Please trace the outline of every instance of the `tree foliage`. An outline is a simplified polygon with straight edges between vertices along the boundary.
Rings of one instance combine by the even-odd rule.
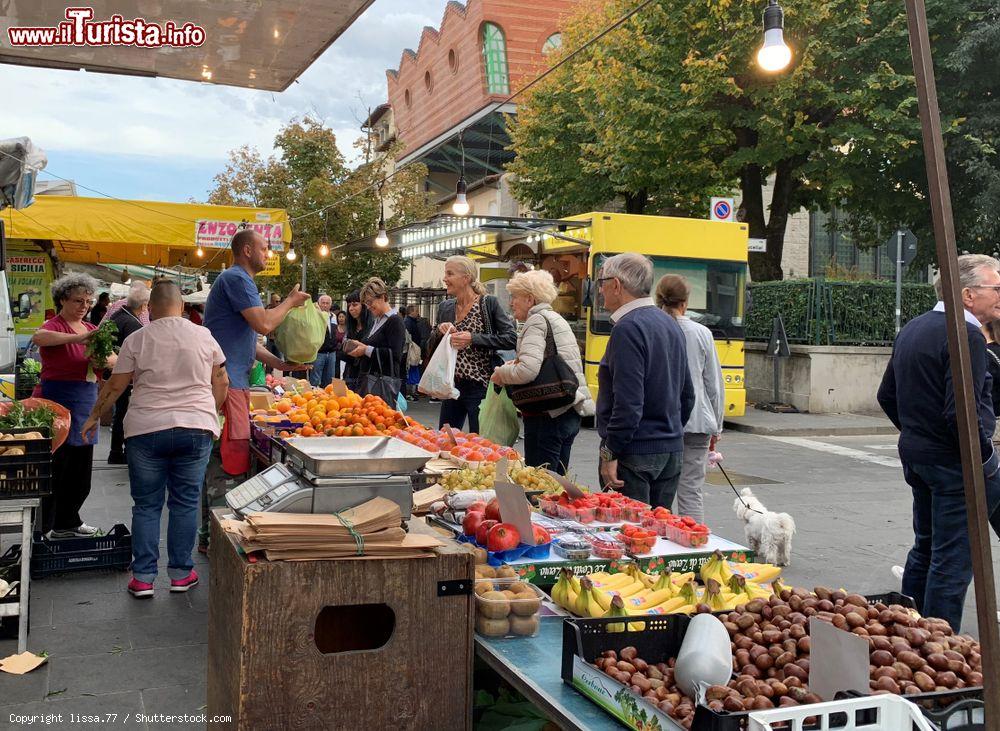
[[[619,196],[628,211],[706,216],[709,196],[738,190],[742,193],[741,219],[747,221],[751,237],[767,238],[767,253],[750,255],[751,274],[757,280],[778,278],[788,216],[800,208],[843,206],[873,244],[877,230],[909,221],[918,235],[926,212],[926,187],[904,7],[900,0],[816,0],[784,3],[786,39],[793,50],[793,65],[782,74],[768,74],[756,66],[755,53],[761,42],[761,3],[691,0],[658,0],[527,92],[512,123],[514,192],[546,215],[563,215],[598,208]],[[942,98],[943,125],[970,181],[996,178],[996,34],[983,29],[983,5],[997,0],[927,0],[931,31],[938,58],[945,57],[953,85]],[[638,4],[638,0],[590,0],[581,6],[564,31],[562,53],[570,52]],[[766,201],[765,184],[773,183],[771,202]]]
[[[338,298],[360,287],[369,277],[378,276],[391,285],[398,281],[404,260],[394,251],[342,251],[336,247],[375,233],[380,215],[379,191],[384,199],[387,223],[390,227],[429,216],[434,209],[423,193],[421,184],[427,169],[412,165],[381,184],[388,172],[382,159],[374,159],[368,140],[358,140],[363,162],[352,170],[338,149],[334,133],[319,121],[307,116],[301,120],[294,119],[282,128],[275,139],[276,154],[265,159],[258,151],[245,146],[232,151],[226,169],[215,176],[209,202],[215,204],[286,208],[292,221],[293,245],[299,257],[294,263],[281,258],[281,275],[258,280],[271,291],[285,292],[301,280],[303,254],[306,261],[307,288],[315,295],[321,290]],[[319,256],[319,245],[326,242],[332,251],[326,259]],[[388,150],[387,158],[392,159],[393,150]]]

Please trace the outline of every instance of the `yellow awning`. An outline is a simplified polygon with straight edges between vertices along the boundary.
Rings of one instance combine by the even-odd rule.
[[[219,267],[228,260],[228,240],[243,223],[260,231],[277,250],[293,239],[285,209],[255,208],[143,201],[123,201],[100,198],[39,195],[31,206],[20,211],[9,209],[2,212],[8,239],[52,240],[54,254],[66,262],[113,264],[179,265]],[[200,244],[204,254],[201,259],[195,255]]]

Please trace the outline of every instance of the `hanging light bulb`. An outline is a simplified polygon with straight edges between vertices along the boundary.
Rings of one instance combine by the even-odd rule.
[[[470,210],[470,206],[467,200],[467,184],[464,176],[459,178],[456,188],[456,196],[452,207],[453,213],[460,216],[464,216],[468,214]]]
[[[291,262],[296,260],[297,255],[293,247],[290,245],[289,251],[286,254],[286,259]]]
[[[318,253],[322,257],[327,257],[330,252],[330,248],[325,242],[320,245]]]
[[[269,259],[274,257],[275,255],[273,250],[269,248],[267,252],[267,258]]]
[[[757,55],[757,61],[761,68],[769,72],[778,72],[787,67],[791,60],[792,54],[783,37],[783,27],[784,23],[783,10],[776,0],[769,0],[769,3],[763,14],[764,42]]]
[[[330,248],[328,244],[328,215],[325,211],[323,214],[324,228],[324,236],[318,251],[320,257],[327,257],[330,253]]]
[[[199,259],[204,257],[204,253],[203,249],[199,246],[196,250],[196,255]]]
[[[380,217],[378,234],[375,239],[376,246],[383,248],[389,245],[389,238],[386,229],[384,217]]]

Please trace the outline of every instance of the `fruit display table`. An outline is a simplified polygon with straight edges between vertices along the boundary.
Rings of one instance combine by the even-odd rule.
[[[559,659],[562,654],[562,619],[557,617],[542,617],[538,636],[516,639],[494,639],[475,635],[475,653],[492,669],[565,731],[610,731],[623,728],[613,718],[561,679]]]

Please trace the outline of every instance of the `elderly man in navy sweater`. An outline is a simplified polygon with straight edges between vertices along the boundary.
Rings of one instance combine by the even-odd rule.
[[[900,432],[898,448],[905,479],[912,489],[914,542],[904,568],[902,592],[914,598],[918,610],[924,615],[946,619],[956,632],[960,631],[965,596],[972,577],[971,558],[961,460],[943,302],[939,301],[933,310],[911,320],[897,336],[890,362],[878,391],[878,403]],[[964,255],[957,258],[979,422],[980,442],[991,526],[1000,534],[1000,462],[991,441],[995,426],[991,395],[991,378],[987,371],[985,338],[980,330],[983,323],[1000,319],[1000,262],[986,255]],[[939,300],[943,296],[940,278],[935,284]]]
[[[683,450],[683,428],[693,408],[695,397],[687,362],[685,337],[674,319],[658,308],[650,297],[653,280],[653,264],[647,257],[626,252],[604,261],[598,281],[605,308],[611,312],[613,327],[598,373],[597,429],[601,438],[600,465],[601,484],[654,506],[671,507],[680,476]]]

